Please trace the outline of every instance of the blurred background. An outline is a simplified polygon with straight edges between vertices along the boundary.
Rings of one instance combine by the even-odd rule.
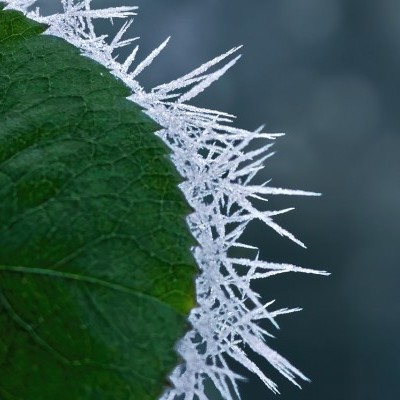
[[[257,283],[265,301],[276,299],[277,307],[303,307],[303,312],[281,317],[281,329],[270,344],[311,378],[312,384],[304,383],[300,391],[260,360],[260,365],[279,385],[282,400],[391,400],[400,399],[400,263],[397,251],[400,246],[400,77],[400,0],[253,0],[245,3],[239,0],[99,0],[97,5],[139,5],[140,12],[134,25],[134,35],[141,35],[140,58],[144,57],[168,36],[173,35],[170,44],[155,63],[140,78],[146,88],[174,79],[238,44],[243,44],[243,58],[228,74],[198,98],[194,103],[238,115],[237,126],[253,130],[265,122],[267,131],[288,133],[274,144],[278,154],[268,161],[262,177],[276,186],[323,192],[322,198],[271,198],[271,209],[295,206],[296,211],[275,219],[307,244],[307,251],[258,224],[253,224],[246,234],[246,240],[258,246],[264,259],[330,270],[331,278],[286,274]],[[244,400],[278,398],[268,391],[258,379],[238,369],[250,378],[241,387]],[[54,7],[56,0],[42,0],[49,7]]]

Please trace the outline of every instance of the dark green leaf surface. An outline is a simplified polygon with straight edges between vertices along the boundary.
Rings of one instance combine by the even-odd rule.
[[[75,48],[58,38],[39,34],[45,29],[16,12],[0,10],[0,400],[155,400],[161,393],[167,374],[178,361],[173,346],[186,329],[186,315],[194,303],[193,284],[195,267],[189,250],[192,240],[184,220],[189,210],[177,186],[179,179],[167,156],[167,149],[153,133],[158,128],[136,105],[126,100],[129,90],[109,74],[105,68],[82,56]]]

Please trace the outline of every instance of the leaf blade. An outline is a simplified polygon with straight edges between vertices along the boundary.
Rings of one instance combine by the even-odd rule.
[[[0,392],[5,399],[138,399],[154,399],[161,393],[163,380],[178,359],[172,347],[185,330],[185,316],[194,304],[193,276],[195,269],[189,249],[192,241],[183,217],[190,211],[177,187],[179,179],[167,156],[167,149],[153,133],[158,127],[134,104],[125,99],[131,93],[101,66],[81,56],[76,49],[58,38],[37,35],[44,29],[14,11],[0,11],[0,215],[0,372],[3,376]]]

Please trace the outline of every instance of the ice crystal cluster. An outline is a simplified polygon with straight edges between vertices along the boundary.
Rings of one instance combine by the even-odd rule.
[[[130,88],[132,93],[129,99],[142,106],[147,114],[164,128],[156,133],[170,148],[172,161],[184,180],[180,187],[194,211],[187,219],[191,232],[199,244],[192,249],[199,268],[199,274],[196,280],[197,305],[189,317],[191,329],[176,346],[183,362],[169,375],[172,385],[162,396],[162,400],[207,400],[205,382],[210,379],[225,400],[239,397],[237,382],[243,377],[232,371],[227,361],[231,358],[255,374],[274,392],[278,392],[277,385],[248,357],[248,348],[260,355],[288,379],[298,386],[296,379],[308,380],[303,374],[269,346],[266,340],[272,335],[260,327],[260,320],[267,320],[277,328],[276,317],[299,309],[270,310],[272,302],[264,303],[252,287],[252,281],[286,272],[327,273],[289,265],[259,260],[257,248],[239,241],[246,227],[253,220],[260,220],[279,234],[287,237],[300,245],[304,244],[272,220],[273,216],[292,210],[288,209],[273,211],[257,208],[253,200],[267,201],[267,195],[319,195],[315,193],[271,187],[267,184],[254,185],[252,180],[263,167],[263,163],[271,154],[269,150],[273,140],[281,134],[264,133],[261,128],[254,132],[232,127],[233,116],[222,112],[192,106],[187,103],[224,74],[240,57],[235,55],[239,48],[233,49],[180,78],[146,91],[137,80],[138,75],[147,68],[167,44],[168,39],[140,62],[136,61],[139,46],[131,46],[138,38],[125,38],[127,31],[132,24],[137,7],[125,6],[100,9],[92,8],[92,0],[60,0],[63,11],[52,15],[42,15],[39,8],[35,7],[36,0],[6,0],[7,8],[23,11],[29,17],[50,26],[45,33],[60,37],[81,49],[82,54],[101,63]],[[114,37],[96,34],[95,19],[123,19],[125,23]],[[238,247],[253,249],[254,258],[233,258],[230,250]],[[118,50],[126,46],[134,47],[123,62],[118,61]],[[264,146],[250,147],[252,141],[265,141]]]

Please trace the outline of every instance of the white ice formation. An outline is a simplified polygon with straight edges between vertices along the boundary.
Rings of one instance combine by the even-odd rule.
[[[146,91],[137,80],[138,75],[149,66],[167,44],[168,38],[140,63],[136,61],[138,46],[134,47],[129,56],[121,63],[116,57],[120,48],[130,45],[139,38],[124,38],[138,7],[127,6],[92,9],[92,0],[60,0],[63,11],[52,15],[42,15],[39,8],[35,8],[36,0],[6,0],[7,8],[22,11],[30,18],[50,26],[45,34],[59,36],[82,50],[82,54],[102,64],[131,89],[130,99],[144,108],[145,112],[164,128],[156,133],[170,147],[172,160],[184,180],[180,187],[194,211],[187,219],[191,231],[199,245],[192,249],[200,272],[196,281],[197,305],[188,316],[192,329],[178,342],[177,349],[183,360],[169,376],[173,386],[163,394],[161,400],[207,400],[205,381],[211,380],[224,399],[229,400],[239,396],[237,381],[243,378],[233,371],[226,361],[231,358],[259,377],[273,392],[278,393],[277,385],[249,358],[247,348],[259,354],[296,386],[298,379],[308,380],[303,374],[269,346],[266,340],[272,335],[260,327],[260,320],[267,320],[277,328],[276,316],[300,310],[296,309],[270,310],[271,302],[265,304],[252,287],[252,281],[287,272],[322,274],[326,272],[260,260],[257,248],[240,242],[241,235],[252,220],[260,220],[278,233],[305,247],[303,243],[273,221],[273,216],[292,210],[286,209],[274,211],[255,208],[254,199],[265,201],[268,195],[298,195],[315,196],[317,193],[271,187],[268,183],[257,185],[252,183],[254,177],[263,167],[263,163],[271,154],[269,150],[273,140],[281,134],[264,133],[261,129],[254,132],[232,127],[233,116],[222,112],[195,107],[187,103],[224,74],[238,59],[236,47],[180,78]],[[114,38],[96,34],[94,23],[96,19],[121,19],[126,20]],[[238,247],[254,250],[255,258],[234,258],[228,254],[229,250]],[[267,141],[263,147],[248,149],[254,139]],[[226,63],[212,72],[208,72],[223,61]]]

